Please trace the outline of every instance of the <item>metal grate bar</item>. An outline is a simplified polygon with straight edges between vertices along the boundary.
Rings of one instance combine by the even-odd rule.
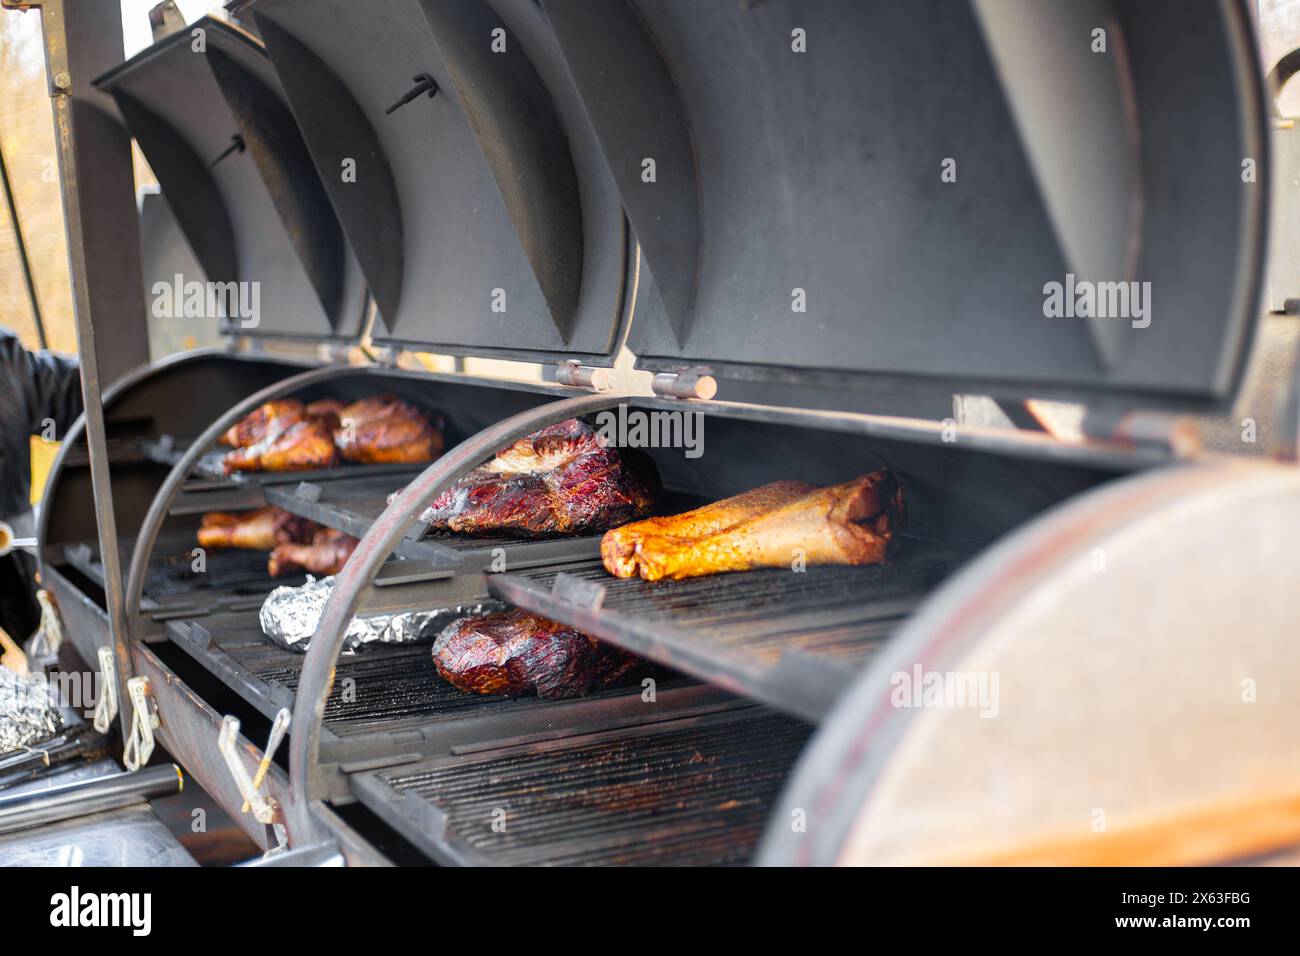
[[[578,605],[553,592],[557,570],[490,576],[489,591],[501,599],[578,628],[650,659],[812,720],[819,720],[858,671],[922,599],[963,561],[967,554],[922,539],[906,539],[890,564],[864,567],[826,566],[803,570],[769,569],[682,580],[653,582],[613,578],[596,562],[564,569],[564,573],[604,588],[600,608]]]
[[[516,748],[464,758],[439,759],[364,774],[353,783],[357,796],[442,862],[517,865],[731,865],[747,863],[787,773],[811,731],[805,723],[753,708],[723,716],[642,728],[632,734],[613,734],[556,742],[542,747]]]

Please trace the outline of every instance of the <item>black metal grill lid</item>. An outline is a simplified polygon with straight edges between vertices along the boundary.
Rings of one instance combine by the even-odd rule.
[[[234,335],[352,341],[360,335],[365,309],[365,280],[313,165],[262,46],[244,31],[212,18],[204,18],[163,39],[97,80],[95,84],[111,94],[145,155],[205,275],[185,275],[169,289],[149,289],[155,314],[174,315],[178,321],[217,320],[212,304],[227,303],[221,329]],[[197,310],[199,292],[203,300],[201,318],[184,311],[187,301]],[[216,283],[237,283],[234,297]]]
[[[972,0],[717,0],[540,0],[612,171],[655,294],[633,319],[628,343],[646,368],[709,364],[718,375],[798,384],[913,383],[945,390],[1181,407],[1222,404],[1235,394],[1253,335],[1263,259],[1268,178],[1262,92],[1247,13],[1236,0]],[[1066,301],[1107,289],[1096,282],[1141,283],[1114,288],[1114,311],[1123,312],[1122,291],[1132,292],[1126,317],[1070,317]],[[1062,316],[1052,317],[1051,283],[1059,283]]]
[[[632,255],[617,191],[541,10],[533,0],[459,0],[455,3],[402,0],[255,0],[250,9],[318,169],[365,271],[382,319],[374,331],[376,341],[437,351],[545,360],[568,358],[607,363],[619,344]],[[351,165],[356,181],[339,175]]]

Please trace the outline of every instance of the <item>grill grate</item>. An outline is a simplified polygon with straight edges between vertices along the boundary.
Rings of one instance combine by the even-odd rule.
[[[196,592],[232,597],[266,594],[275,586],[303,584],[306,579],[304,574],[289,575],[273,579],[267,573],[267,552],[242,549],[221,549],[208,551],[205,556],[205,571],[194,571],[192,550],[198,546],[193,534],[173,535],[160,538],[153,554],[144,588],[144,597],[158,604],[173,603],[168,599],[183,598],[186,605],[192,604]],[[98,546],[92,542],[65,547],[65,556],[68,562],[102,586],[104,579]],[[119,550],[121,567],[129,567],[134,541],[120,542]]]
[[[338,658],[334,684],[325,709],[324,720],[340,738],[363,734],[382,724],[476,716],[493,709],[498,711],[555,706],[564,702],[546,702],[531,698],[514,699],[499,695],[466,694],[447,683],[436,671],[428,642],[395,645],[372,645]],[[246,693],[259,688],[263,712],[269,715],[291,702],[300,680],[305,655],[281,647],[262,635],[255,610],[212,615],[173,629],[173,635],[182,638],[193,654],[220,654],[239,671]],[[682,680],[649,662],[610,690],[638,686],[645,676],[655,676],[661,687],[672,687]],[[193,627],[203,636],[198,642],[189,631]]]
[[[967,554],[918,539],[906,539],[890,564],[862,567],[832,566],[811,567],[800,573],[785,569],[768,569],[673,581],[613,578],[596,561],[563,569],[566,574],[601,586],[605,597],[597,611],[572,603],[552,593],[557,570],[490,577],[490,591],[503,600],[582,629],[652,659],[757,698],[809,719],[819,719],[855,674],[930,590],[955,570]]]
[[[750,861],[772,804],[811,730],[807,724],[753,708],[723,717],[646,727],[633,732],[572,740],[386,769],[354,779],[358,797],[419,845],[443,862],[515,865],[735,865]]]

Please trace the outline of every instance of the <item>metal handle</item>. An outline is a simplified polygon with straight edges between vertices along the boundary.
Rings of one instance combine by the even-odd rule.
[[[225,715],[218,736],[218,748],[237,787],[245,802],[245,807],[251,807],[254,818],[259,822],[268,825],[274,822],[275,802],[269,798],[263,796],[254,784],[237,751],[236,742],[240,728],[239,719],[231,715]]]
[[[287,732],[291,718],[291,711],[287,708],[281,708],[276,716],[269,734],[266,748],[251,783],[253,790],[258,792],[268,771],[275,753]],[[241,812],[248,812],[250,806],[247,796],[241,808]]]

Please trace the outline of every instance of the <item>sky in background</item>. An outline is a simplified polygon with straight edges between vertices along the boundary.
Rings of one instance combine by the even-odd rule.
[[[123,41],[125,57],[128,58],[151,44],[152,40],[148,17],[149,10],[156,5],[159,0],[122,0]],[[219,13],[223,5],[221,0],[176,0],[181,12],[187,23],[195,20],[207,13]]]

